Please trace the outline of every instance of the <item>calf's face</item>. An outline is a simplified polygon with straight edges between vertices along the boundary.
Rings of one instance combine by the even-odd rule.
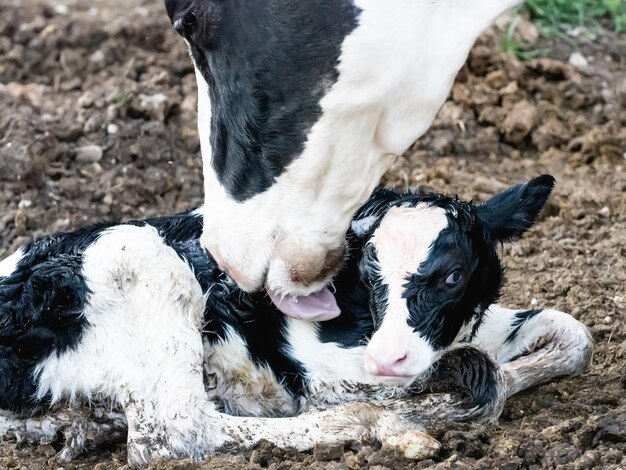
[[[448,348],[472,334],[472,327],[478,324],[483,313],[498,297],[502,279],[502,271],[496,250],[498,244],[516,238],[532,226],[552,189],[555,180],[550,176],[544,175],[499,194],[481,205],[433,194],[402,194],[380,189],[362,209],[352,225],[355,234],[367,239],[360,264],[361,275],[370,285],[370,305],[375,325],[375,332],[366,348],[365,365],[367,371],[386,383],[405,385],[426,373]]]

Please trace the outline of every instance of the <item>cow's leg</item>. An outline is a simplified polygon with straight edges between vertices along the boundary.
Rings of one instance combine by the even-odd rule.
[[[556,310],[512,310],[493,305],[489,309],[472,342],[492,355],[500,364],[505,376],[507,387],[507,397],[533,386],[561,376],[572,376],[582,373],[591,361],[593,349],[591,335],[585,326],[570,315]]]

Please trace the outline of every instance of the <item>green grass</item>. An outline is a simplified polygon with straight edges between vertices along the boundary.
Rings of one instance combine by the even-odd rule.
[[[512,22],[502,38],[502,49],[506,52],[514,54],[522,60],[529,60],[541,55],[543,51],[535,49],[526,44],[517,42],[514,38],[515,31],[522,16],[529,18],[539,29],[542,35],[549,37],[558,37],[573,44],[572,38],[566,32],[577,27],[585,27],[592,38],[606,25],[618,33],[626,31],[626,0],[527,0],[523,6],[517,9]]]
[[[605,19],[609,21],[615,31],[620,32],[626,30],[626,0],[527,0],[523,7],[529,14],[532,21],[545,33],[552,35],[559,35],[575,27],[586,27],[592,29],[600,29],[602,25],[602,20]]]

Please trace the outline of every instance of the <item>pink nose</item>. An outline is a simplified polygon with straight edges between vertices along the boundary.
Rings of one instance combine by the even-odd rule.
[[[366,368],[369,373],[375,376],[398,377],[406,376],[405,367],[407,360],[407,354],[406,350],[401,352],[395,352],[390,354],[385,357],[375,357],[368,352],[366,352],[365,359]]]

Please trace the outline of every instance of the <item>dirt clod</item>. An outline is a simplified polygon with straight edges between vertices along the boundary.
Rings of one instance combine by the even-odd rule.
[[[535,126],[537,122],[537,111],[535,106],[525,100],[517,103],[511,108],[501,125],[500,130],[504,135],[505,139],[510,143],[519,144],[528,136]]]

